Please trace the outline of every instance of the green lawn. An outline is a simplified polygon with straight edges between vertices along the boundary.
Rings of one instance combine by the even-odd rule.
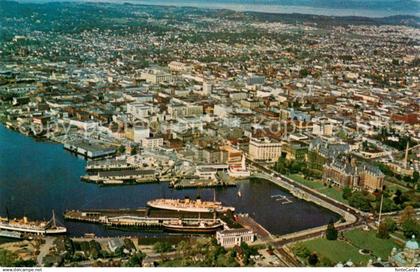
[[[355,229],[347,232],[344,232],[344,236],[356,247],[360,249],[370,249],[375,256],[380,257],[384,260],[387,259],[393,247],[397,247],[397,244],[391,239],[381,239],[376,237],[376,232],[372,230],[370,231],[364,231],[359,229]]]
[[[348,202],[344,199],[343,199],[341,190],[337,188],[333,187],[324,186],[320,181],[315,181],[304,179],[301,175],[295,174],[291,174],[286,176],[308,187],[318,191],[340,202],[348,204],[346,203]]]
[[[344,263],[350,260],[357,266],[365,266],[369,260],[369,256],[359,254],[358,249],[344,241],[334,240],[336,241],[331,241],[323,238],[316,239],[304,242],[303,243],[311,252],[315,252],[321,257],[326,257],[334,263],[340,262]]]
[[[333,241],[328,240],[325,238],[319,238],[301,243],[312,252],[316,252],[319,257],[325,257],[329,259],[334,263],[342,262],[343,263],[351,260],[356,266],[365,266],[369,259],[373,259],[380,256],[383,260],[387,259],[393,247],[399,247],[392,239],[380,239],[376,237],[376,232],[372,230],[370,231],[364,231],[359,229],[355,229],[350,231],[344,232],[344,236],[348,241],[337,240]],[[359,253],[359,249],[367,249],[372,251],[372,253],[375,257],[368,255],[363,255]]]

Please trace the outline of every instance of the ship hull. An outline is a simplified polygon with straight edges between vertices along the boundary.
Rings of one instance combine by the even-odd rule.
[[[153,208],[167,210],[171,210],[181,212],[179,211],[186,212],[204,213],[215,212],[226,212],[229,210],[233,212],[235,209],[232,207],[220,207],[216,208],[194,207],[180,207],[173,205],[168,205],[156,203],[152,201],[148,201],[147,204],[148,206]]]
[[[62,228],[54,229],[34,229],[16,226],[11,226],[2,224],[1,226],[0,224],[0,230],[4,230],[17,232],[24,233],[29,233],[39,235],[56,235],[63,234],[67,232],[67,229],[63,227]]]
[[[166,230],[169,231],[175,232],[194,233],[214,233],[219,230],[223,228],[222,227],[224,226],[220,225],[205,227],[198,226],[172,225],[163,225]]]

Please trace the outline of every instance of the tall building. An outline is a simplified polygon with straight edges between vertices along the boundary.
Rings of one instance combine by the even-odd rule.
[[[271,161],[276,161],[279,157],[281,153],[281,143],[272,139],[266,138],[260,139],[256,138],[252,138],[250,139],[249,148],[249,155],[250,159],[254,160]]]
[[[385,177],[383,173],[376,167],[374,167],[370,165],[365,164],[358,170],[359,180],[358,185],[362,188],[369,191],[382,190],[384,183],[384,179]]]

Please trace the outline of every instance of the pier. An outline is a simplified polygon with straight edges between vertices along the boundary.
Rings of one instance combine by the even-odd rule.
[[[180,232],[186,226],[197,226],[189,229],[187,232],[215,232],[216,229],[208,231],[203,225],[218,224],[223,228],[227,224],[217,217],[217,213],[205,213],[183,212],[143,208],[138,209],[99,210],[86,210],[82,211],[76,210],[69,210],[64,213],[64,218],[67,220],[71,220],[97,224],[102,224],[112,227],[116,227],[144,229],[160,229],[166,231],[173,231],[173,225],[179,225]]]

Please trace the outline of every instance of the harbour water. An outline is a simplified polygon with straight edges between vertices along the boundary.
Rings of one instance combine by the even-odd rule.
[[[274,234],[282,234],[322,225],[328,223],[330,219],[337,219],[338,215],[311,203],[295,198],[277,186],[264,180],[242,182],[236,187],[214,189],[196,189],[176,190],[168,188],[168,184],[164,183],[103,187],[93,184],[81,182],[79,177],[84,174],[86,161],[64,150],[62,145],[33,139],[7,129],[0,125],[0,216],[6,216],[6,206],[11,216],[16,217],[27,216],[32,219],[49,219],[53,208],[60,222],[65,224],[69,231],[70,235],[81,235],[88,232],[93,232],[100,236],[107,236],[128,234],[119,230],[110,230],[102,226],[76,222],[63,221],[62,214],[67,209],[112,208],[128,208],[145,207],[147,201],[156,198],[182,198],[186,196],[193,198],[198,196],[206,200],[212,200],[214,195],[217,199],[227,205],[236,207],[236,212],[247,213],[268,230]],[[129,234],[140,235],[132,230]]]

